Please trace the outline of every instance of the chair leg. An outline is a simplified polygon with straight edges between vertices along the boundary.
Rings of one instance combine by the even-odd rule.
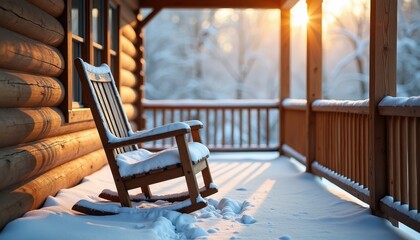
[[[123,184],[123,183],[116,181],[115,182],[120,202],[122,207],[132,207],[132,204],[127,190]]]
[[[192,163],[190,159],[190,155],[187,147],[187,143],[185,137],[185,135],[178,135],[180,136],[176,136],[176,140],[182,166],[187,184],[188,189],[191,201],[193,205],[197,204],[197,199],[199,195],[199,190],[198,185],[195,174],[192,168]]]
[[[207,167],[202,170],[202,175],[206,189],[209,189],[210,188],[210,184],[213,182],[209,167],[207,159],[204,161],[206,161],[206,165]]]
[[[151,192],[150,187],[148,186],[142,186],[141,188],[142,192],[148,200],[149,199],[150,199],[152,195]]]

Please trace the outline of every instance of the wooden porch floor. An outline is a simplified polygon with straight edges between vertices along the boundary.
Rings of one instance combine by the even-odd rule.
[[[219,193],[210,197],[215,200],[229,199],[249,205],[231,218],[213,215],[209,209],[193,213],[199,219],[194,224],[205,231],[212,232],[207,236],[199,239],[408,239],[415,238],[394,227],[387,221],[370,214],[370,210],[344,198],[336,191],[331,192],[327,186],[322,184],[318,177],[305,173],[303,168],[295,161],[285,157],[280,157],[272,153],[216,153],[211,155],[210,162],[215,183],[219,186]],[[42,210],[33,211],[27,216],[9,223],[0,234],[0,239],[23,239],[20,235],[28,232],[37,239],[54,239],[65,230],[65,236],[69,239],[88,239],[91,235],[93,225],[99,237],[106,239],[113,235],[106,235],[107,231],[120,232],[129,239],[139,233],[131,219],[124,223],[120,218],[113,220],[107,217],[107,221],[103,222],[104,217],[80,216],[70,210],[73,203],[80,199],[95,196],[102,190],[102,186],[113,189],[113,183],[109,169],[105,168],[89,177],[81,184],[70,190],[63,190],[55,197],[50,197],[46,202],[47,207]],[[183,191],[182,181],[176,180],[151,187],[157,193],[163,194],[168,190]],[[78,222],[77,229],[62,226],[69,222]],[[256,220],[255,223],[245,224],[244,215]],[[89,196],[84,196],[79,193],[84,191]],[[40,227],[47,223],[49,227]],[[126,226],[126,231],[122,230],[122,226]]]

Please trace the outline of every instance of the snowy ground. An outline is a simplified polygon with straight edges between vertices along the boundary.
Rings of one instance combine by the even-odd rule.
[[[145,210],[128,211],[112,216],[88,216],[76,213],[70,210],[73,204],[81,199],[95,200],[98,193],[104,188],[114,189],[112,178],[107,167],[88,177],[79,185],[72,189],[63,190],[55,197],[48,198],[43,209],[29,212],[23,217],[8,224],[0,234],[0,239],[72,239],[234,239],[413,239],[418,236],[411,236],[393,227],[386,221],[371,215],[368,209],[348,200],[343,199],[343,195],[327,187],[315,176],[304,173],[302,168],[296,163],[288,158],[256,153],[243,153],[239,154],[213,154],[210,159],[211,169],[215,182],[219,188],[219,192],[207,199],[209,203],[208,207],[190,214],[181,214],[173,211]],[[185,189],[182,179],[152,186],[152,191],[162,194]]]

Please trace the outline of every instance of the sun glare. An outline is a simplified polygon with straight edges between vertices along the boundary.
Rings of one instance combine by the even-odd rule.
[[[341,1],[333,0],[324,0],[323,5],[324,18],[323,20],[326,25],[333,23],[335,21],[335,17],[340,16],[346,8],[348,8],[352,5],[347,1],[339,0]],[[307,6],[306,2],[301,0],[291,9],[291,24],[295,26],[305,26],[309,21],[310,17],[307,12]],[[352,10],[357,14],[360,9],[356,7]],[[358,0],[355,2],[362,2],[366,0]],[[360,4],[356,4],[356,6],[360,6]]]
[[[304,26],[308,23],[309,19],[309,17],[307,13],[307,6],[305,1],[300,1],[292,8],[291,9],[291,24],[295,26]]]

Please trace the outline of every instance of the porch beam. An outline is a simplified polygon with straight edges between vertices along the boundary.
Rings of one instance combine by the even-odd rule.
[[[162,0],[158,1],[154,0],[143,0],[139,1],[139,8],[152,8],[156,9],[161,8],[264,8],[268,9],[271,8],[275,8],[280,9],[285,1],[287,5],[296,0],[282,0],[284,1],[276,0],[243,0],[239,1],[235,0]]]
[[[286,130],[285,119],[285,110],[282,104],[283,100],[290,97],[290,77],[291,73],[290,66],[290,52],[291,44],[290,40],[291,36],[290,31],[290,9],[281,10],[280,35],[280,67],[279,65],[280,73],[280,78],[279,82],[280,90],[279,88],[280,96],[280,112],[279,110],[280,118],[279,116],[280,121],[279,146],[280,154],[284,154],[284,151],[282,149],[282,145],[286,143],[285,134]]]
[[[306,107],[306,115],[307,133],[306,138],[307,142],[306,149],[306,171],[311,173],[312,164],[315,160],[316,154],[316,135],[315,113],[312,109],[312,103],[316,100],[322,98],[322,4],[323,0],[307,0],[307,9],[309,17],[309,21],[307,25],[307,83],[306,96],[307,100]]]
[[[380,205],[380,199],[384,197],[387,193],[387,165],[386,167],[387,156],[386,145],[387,147],[386,132],[386,118],[379,114],[378,106],[381,100],[387,95],[392,96],[396,96],[396,64],[397,30],[397,1],[393,0],[371,0],[370,52],[369,93],[369,130],[368,134],[369,158],[369,175],[370,205],[373,214],[381,216]]]
[[[140,21],[139,22],[139,28],[141,29],[147,25],[161,10],[161,8],[157,8],[159,9],[153,9],[152,12],[149,13],[145,18]]]
[[[299,0],[282,0],[280,1],[281,9],[283,10],[287,10],[285,9],[289,10],[299,2]]]

